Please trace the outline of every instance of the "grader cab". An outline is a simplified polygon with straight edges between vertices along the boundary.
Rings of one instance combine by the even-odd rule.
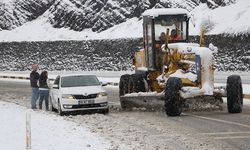
[[[228,77],[226,87],[214,87],[214,69],[213,54],[216,53],[216,49],[208,48],[204,47],[204,41],[201,35],[200,44],[188,43],[189,33],[189,16],[187,11],[182,9],[153,9],[143,12],[143,38],[144,48],[135,52],[133,60],[133,64],[135,67],[135,73],[130,75],[126,74],[121,76],[119,86],[119,90],[121,106],[124,109],[129,109],[133,107],[148,107],[156,109],[160,106],[164,106],[167,116],[177,116],[181,114],[183,107],[191,109],[203,109],[202,106],[219,106],[222,102],[222,97],[227,97],[228,113],[239,113],[242,111],[243,99],[242,85],[240,76],[234,75]]]

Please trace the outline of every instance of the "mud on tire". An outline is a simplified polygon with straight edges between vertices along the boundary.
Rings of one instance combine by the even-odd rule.
[[[131,75],[126,74],[124,76],[123,74],[120,78],[119,87],[119,95],[122,96],[128,93],[128,88],[129,76]]]
[[[145,80],[143,74],[134,74],[130,75],[129,79],[129,83],[128,88],[129,86],[129,93],[131,93],[136,92],[134,93],[142,92],[146,92],[146,88],[144,80]]]
[[[227,102],[228,112],[231,113],[240,113],[242,112],[243,100],[243,95],[242,86],[241,77],[237,75],[232,75],[227,78]]]
[[[167,115],[170,116],[179,116],[181,114],[182,110],[182,101],[180,95],[180,91],[182,87],[182,83],[180,79],[175,77],[170,77],[167,82],[165,93],[165,110]]]
[[[127,103],[126,98],[121,97],[122,96],[128,93],[139,92],[144,92],[146,91],[144,77],[142,74],[134,74],[130,75],[125,75],[121,76],[119,87],[120,91],[120,99],[121,108],[124,110],[128,110],[132,108],[132,106],[128,101]]]
[[[130,75],[126,74],[124,75],[122,75],[120,79],[119,86],[119,96],[121,96],[123,96],[129,92],[128,89],[128,84]],[[127,109],[128,106],[126,101],[122,100],[122,98],[120,97],[120,101],[121,107],[123,110],[126,109]]]

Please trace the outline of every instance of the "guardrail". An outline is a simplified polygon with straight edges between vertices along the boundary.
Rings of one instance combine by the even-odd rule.
[[[14,76],[0,75],[0,78],[9,79],[16,79],[29,80],[30,78],[31,77],[18,76]],[[105,82],[109,85],[118,86],[119,84],[120,83],[114,82]],[[56,79],[50,78],[49,77],[49,81],[53,81]]]
[[[14,76],[0,75],[0,78],[11,79],[18,79],[29,80],[30,78],[29,77],[19,76]],[[119,83],[115,82],[107,82],[108,85],[117,86],[119,86]],[[250,94],[243,94],[243,97],[246,99],[250,99]],[[49,81],[53,81],[56,79],[49,78]]]
[[[14,79],[22,79],[29,80],[30,78],[29,77],[17,76],[7,76],[3,75],[5,76],[0,76],[0,78]]]
[[[250,94],[243,94],[243,97],[246,99],[250,99]]]

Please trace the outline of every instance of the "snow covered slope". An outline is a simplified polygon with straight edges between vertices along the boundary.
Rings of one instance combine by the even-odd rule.
[[[143,12],[147,9],[155,8],[170,7],[187,9],[193,16],[195,27],[191,26],[191,31],[190,33],[194,35],[199,34],[200,26],[201,24],[205,25],[208,32],[208,34],[218,34],[222,33],[233,34],[248,34],[250,31],[250,26],[248,22],[250,11],[250,3],[246,0],[157,0],[141,0],[137,1],[129,0],[44,0],[40,1],[30,0],[4,0],[0,2],[0,31],[0,41],[40,41],[67,40],[104,39],[127,38],[135,38],[142,37],[142,22],[140,17]]]
[[[236,35],[249,34],[250,32],[250,21],[249,23],[250,15],[250,1],[248,0],[237,0],[237,2],[236,3],[225,7],[221,7],[214,9],[209,9],[206,4],[202,4],[195,8],[190,14],[194,14],[195,25],[196,27],[191,29],[191,34],[195,34],[199,33],[200,27],[202,25],[204,25],[207,30],[207,34],[223,34],[223,33],[232,35]]]

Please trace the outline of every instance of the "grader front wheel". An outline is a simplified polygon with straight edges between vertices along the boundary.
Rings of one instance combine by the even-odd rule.
[[[243,97],[242,84],[240,76],[236,75],[232,75],[227,78],[227,102],[228,112],[231,113],[241,113],[242,111],[243,101]]]
[[[129,93],[135,93],[133,92],[137,93],[142,92],[146,92],[146,88],[143,75],[141,74],[133,74],[131,75],[130,75],[128,83],[128,89]]]
[[[167,115],[170,116],[179,116],[182,112],[182,103],[179,90],[180,91],[182,87],[182,83],[180,79],[175,77],[170,77],[167,82],[165,93],[165,110]]]
[[[119,95],[122,96],[128,93],[128,86],[129,76],[131,75],[127,74],[124,74],[126,75],[122,75],[120,78],[119,87]]]
[[[129,93],[128,84],[130,75],[126,74],[124,75],[122,75],[120,79],[119,86],[119,96],[123,96],[128,93]],[[122,100],[121,99],[120,97],[120,101],[121,107],[122,109],[126,109],[127,107],[127,102]]]

